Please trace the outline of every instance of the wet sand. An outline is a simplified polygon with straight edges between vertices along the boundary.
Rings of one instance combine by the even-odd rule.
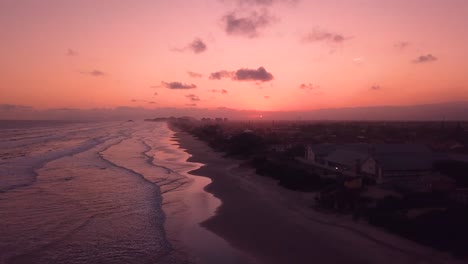
[[[192,155],[187,161],[207,164],[189,173],[210,178],[213,182],[204,189],[221,200],[222,204],[217,210],[215,216],[201,223],[202,226],[223,238],[233,246],[256,259],[258,263],[449,263],[458,262],[447,255],[384,232],[363,223],[356,223],[345,217],[324,214],[316,212],[309,207],[313,202],[313,194],[289,191],[277,185],[275,181],[257,175],[250,169],[241,165],[241,161],[225,158],[222,153],[215,152],[203,142],[196,139],[187,133],[178,131],[176,134],[179,145]]]

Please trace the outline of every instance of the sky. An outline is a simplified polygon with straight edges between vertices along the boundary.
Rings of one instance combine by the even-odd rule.
[[[222,108],[267,111],[304,111],[329,108],[414,105],[468,100],[468,28],[465,23],[468,12],[468,0],[329,0],[325,1],[303,0],[143,0],[136,1],[97,0],[1,0],[0,5],[0,103],[4,109],[15,107],[29,107],[43,111],[50,109],[94,109],[128,107],[151,109],[215,109]]]

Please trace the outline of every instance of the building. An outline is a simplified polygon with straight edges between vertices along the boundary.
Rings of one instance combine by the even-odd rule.
[[[304,159],[307,163],[320,168],[346,176],[356,177],[360,176],[368,178],[373,180],[377,183],[385,183],[410,181],[415,182],[422,176],[429,174],[432,170],[432,166],[433,160],[432,153],[426,146],[417,144],[379,144],[375,145],[363,144],[345,144],[341,145],[329,144],[317,144],[307,146]]]
[[[456,181],[453,179],[445,175],[438,173],[432,173],[425,175],[421,176],[419,180],[420,180],[421,191],[426,192],[448,192],[454,190],[456,186]]]
[[[371,154],[376,161],[378,169],[375,179],[377,183],[386,183],[394,181],[411,180],[416,179],[421,176],[429,174],[432,170],[433,158],[432,153],[425,145],[415,144],[378,144],[374,146]]]
[[[452,192],[449,197],[450,197],[450,199],[456,202],[465,206],[467,206],[468,204],[468,188],[458,188],[453,191]]]

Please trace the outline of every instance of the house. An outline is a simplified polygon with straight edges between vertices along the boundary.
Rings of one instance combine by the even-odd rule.
[[[310,161],[310,162],[325,165],[325,157],[338,148],[338,146],[334,144],[316,144],[312,145],[308,145],[306,148],[305,155],[305,160]]]
[[[420,184],[422,188],[421,188],[423,192],[446,192],[454,190],[456,186],[456,181],[453,179],[445,175],[438,173],[429,173],[431,174],[424,175],[420,177]]]
[[[374,158],[378,166],[376,177],[375,179],[377,183],[385,183],[395,181],[407,180],[429,174],[432,170],[433,158],[432,153],[425,145],[415,144],[378,144],[374,146],[371,154]]]
[[[268,147],[269,151],[274,152],[281,153],[279,152],[284,152],[292,148],[292,144],[273,144]]]
[[[335,169],[336,171],[343,172],[351,176],[352,175],[357,176],[362,174],[363,170],[367,173],[371,174],[375,174],[375,162],[369,154],[361,152],[343,149],[339,149],[330,153],[325,159],[327,166]]]
[[[345,144],[341,145],[331,144],[319,144],[307,146],[304,157],[307,163],[332,172],[338,172],[346,176],[363,176],[372,179],[377,183],[408,182],[415,184],[420,177],[429,174],[432,170],[433,158],[433,154],[425,145],[417,144],[380,144],[372,145],[371,144]]]
[[[450,199],[460,204],[467,206],[468,204],[468,188],[458,188],[454,190],[453,190],[451,194],[449,195]]]
[[[375,160],[369,154],[369,144],[348,144],[344,145],[326,144],[307,145],[304,157],[307,163],[336,174],[351,177],[364,176],[369,174],[374,176],[377,172]]]

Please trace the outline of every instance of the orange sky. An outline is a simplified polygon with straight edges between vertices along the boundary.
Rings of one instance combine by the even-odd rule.
[[[86,0],[74,1],[4,0],[0,2],[0,104],[25,105],[40,109],[55,108],[94,108],[123,106],[201,108],[227,107],[238,109],[277,110],[306,110],[322,108],[381,105],[401,105],[468,100],[468,28],[466,24],[468,13],[468,0],[395,0],[391,1],[361,0],[296,1],[286,0],[195,0],[148,1]],[[227,73],[219,80],[210,79],[210,74],[223,70]],[[201,74],[201,78],[190,76],[188,71]],[[259,72],[261,66],[267,73]],[[191,89],[170,89],[195,87]]]

